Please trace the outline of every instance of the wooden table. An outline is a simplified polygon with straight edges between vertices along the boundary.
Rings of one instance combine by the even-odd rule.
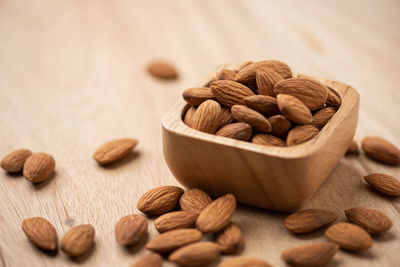
[[[380,135],[400,147],[400,89],[400,30],[399,1],[211,1],[103,1],[91,0],[41,1],[0,1],[0,93],[1,157],[15,149],[25,147],[37,152],[44,151],[53,155],[57,163],[55,176],[47,182],[35,186],[20,176],[11,176],[1,171],[0,232],[0,261],[3,266],[128,266],[146,252],[141,246],[125,249],[116,243],[113,230],[116,222],[123,215],[137,212],[136,202],[145,191],[158,185],[177,184],[163,160],[160,120],[181,95],[182,90],[197,84],[219,63],[265,59],[279,59],[288,63],[295,71],[342,81],[357,88],[361,96],[360,119],[356,139],[369,135]],[[357,254],[340,251],[329,266],[394,266],[400,263],[400,199],[389,199],[370,190],[363,181],[363,176],[372,172],[383,172],[400,178],[400,168],[376,163],[362,156],[343,158],[317,194],[307,203],[305,207],[322,207],[338,212],[341,221],[345,220],[342,210],[355,206],[378,208],[394,220],[394,226],[388,233],[374,239],[374,246],[366,252]],[[277,266],[284,266],[279,254],[286,248],[313,241],[325,240],[323,230],[297,237],[287,232],[282,222],[287,215],[240,206],[233,219],[243,228],[246,244],[242,255],[259,257]],[[44,216],[54,224],[60,237],[73,225],[90,222],[96,228],[95,247],[86,257],[71,261],[63,252],[56,255],[44,254],[29,243],[21,229],[22,220],[33,216]],[[93,151],[103,142],[120,137],[135,137],[141,140],[136,152],[121,162],[105,168],[99,167],[92,158]],[[176,64],[181,75],[178,81],[164,82],[148,76],[144,66],[155,58],[168,59]],[[149,238],[157,233],[151,223]]]

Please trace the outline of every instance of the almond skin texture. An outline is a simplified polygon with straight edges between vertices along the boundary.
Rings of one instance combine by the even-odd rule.
[[[339,97],[328,87],[327,94],[326,104],[333,107],[339,107],[341,103],[341,101]]]
[[[93,155],[93,158],[101,165],[105,165],[119,160],[128,155],[137,144],[139,142],[135,139],[129,138],[124,138],[122,139],[118,139],[110,141],[104,144],[97,149]]]
[[[174,66],[170,63],[166,61],[157,60],[157,61],[150,62],[147,67],[148,72],[153,76],[157,78],[167,80],[171,79],[175,79],[179,76]]]
[[[362,148],[365,153],[371,158],[376,160],[380,162],[391,164],[400,164],[400,150],[392,144],[386,140],[382,138],[378,137],[365,137],[362,141]]]
[[[313,121],[313,117],[309,108],[305,105],[297,98],[293,96],[284,94],[281,94],[277,95],[277,101],[279,109],[286,118],[298,124],[311,124]]]
[[[55,168],[55,161],[53,157],[49,154],[40,152],[41,153],[34,153],[26,159],[23,169],[23,174],[26,179],[33,183],[41,182],[49,178],[52,174]]]
[[[44,218],[40,217],[32,217],[34,218],[25,219],[22,223],[22,229],[26,235],[29,240],[38,247],[44,250],[54,250],[57,248],[58,238],[56,230],[52,224]]]
[[[357,142],[353,139],[351,144],[346,152],[346,154],[358,154],[359,152],[358,146]]]
[[[220,124],[222,111],[219,103],[213,100],[207,100],[201,104],[197,109],[194,115],[192,127],[197,130],[200,131],[212,134],[214,134],[218,128]]]
[[[193,125],[193,121],[194,115],[197,109],[193,106],[191,106],[186,112],[183,120],[185,124],[189,126],[190,127],[194,126]]]
[[[5,156],[1,162],[1,168],[10,173],[14,173],[22,171],[23,166],[26,160],[32,153],[30,150],[24,149],[18,149]]]
[[[161,256],[157,253],[152,253],[144,256],[139,260],[130,266],[133,267],[161,267],[163,263],[163,260]]]
[[[195,224],[198,214],[194,212],[188,211],[177,211],[173,212],[170,212],[163,215],[157,218],[154,222],[155,227],[160,233],[176,229],[187,228],[193,227]]]
[[[209,100],[215,99],[213,94],[210,88],[204,87],[193,87],[195,88],[190,88],[185,90],[183,93],[183,97],[186,102],[193,105],[199,105],[204,102],[204,101]]]
[[[72,257],[78,257],[82,255],[86,252],[92,247],[95,234],[95,228],[89,224],[84,224],[82,225],[76,226],[70,229],[63,237],[60,242],[60,247],[63,252]]]
[[[161,186],[150,190],[145,193],[139,200],[137,204],[137,208],[142,212],[148,215],[159,215],[167,212],[175,208],[178,203],[180,198],[184,192],[184,190],[178,187],[174,186]]]
[[[216,267],[271,267],[271,265],[267,263],[256,258],[248,257],[234,257],[225,260]]]
[[[311,125],[301,125],[303,126],[298,126],[289,131],[286,142],[287,142],[287,145],[297,145],[305,142],[311,139],[316,136],[319,132],[319,130],[313,126]]]
[[[272,135],[264,134],[255,134],[252,139],[252,143],[257,144],[268,146],[282,146],[280,147],[286,146],[286,143],[282,140]]]
[[[258,112],[251,109],[246,106],[242,105],[235,105],[231,107],[232,117],[238,121],[249,123],[251,125],[257,130],[261,132],[269,133],[271,130],[271,126],[269,122],[263,115]]]
[[[214,95],[218,102],[227,107],[231,107],[238,104],[243,106],[245,103],[243,98],[254,95],[256,94],[249,88],[239,83],[232,81],[222,80],[220,81],[216,81],[211,83],[211,89]]]
[[[233,117],[231,113],[230,108],[223,107],[222,110],[220,118],[220,128],[224,126],[233,122]]]
[[[327,122],[331,119],[336,112],[336,109],[332,108],[333,107],[329,107],[320,110],[314,114],[313,118],[313,126],[314,126],[320,130],[325,126]]]
[[[258,90],[260,95],[265,95],[273,97],[277,96],[276,95],[274,90],[274,86],[279,82],[283,80],[284,80],[280,75],[273,70],[274,69],[263,67],[265,68],[262,68],[256,72],[256,81]]]
[[[115,227],[115,234],[117,242],[121,245],[128,246],[137,244],[145,235],[147,232],[148,227],[148,223],[146,219],[142,216],[135,214],[130,214],[132,215],[127,215],[121,218],[117,223]]]
[[[186,245],[192,243],[196,242],[202,239],[202,235],[201,232],[195,229],[175,229],[177,230],[172,230],[161,234],[155,237],[147,243],[146,248],[153,251],[161,253],[169,252]]]
[[[274,115],[279,113],[279,109],[278,107],[276,98],[268,96],[262,95],[255,95],[248,97],[244,98],[244,100],[246,104],[249,108],[253,109],[266,116],[269,116]]]
[[[293,266],[304,266],[311,267],[322,266],[326,264],[331,260],[340,247],[336,244],[328,242],[321,242],[319,243],[315,243],[303,245],[292,248],[285,250],[282,254],[282,258],[288,265]]]
[[[275,115],[268,118],[272,128],[271,133],[271,134],[275,136],[283,139],[286,138],[287,134],[291,128],[291,124],[289,120],[288,120],[282,115]]]
[[[330,211],[321,209],[306,209],[292,214],[285,219],[284,224],[287,229],[293,233],[305,233],[313,231],[333,222],[337,220],[338,216],[334,213]]]
[[[327,87],[321,83],[315,80],[306,78],[293,78],[284,80],[275,85],[275,94],[284,94],[291,95],[297,98],[302,102],[312,111],[325,107],[325,104],[327,96]]]
[[[250,64],[238,71],[235,78],[236,81],[241,83],[250,84],[256,84],[256,75],[257,71],[262,69],[263,68],[269,68],[273,70],[278,74],[284,79],[288,79],[288,78],[292,77],[292,73],[289,67],[289,66],[282,62],[274,60],[264,60],[266,61],[261,61]]]
[[[234,123],[226,125],[219,129],[216,133],[217,136],[221,136],[230,138],[238,140],[247,141],[251,138],[252,132],[252,128],[250,124],[242,122],[236,122],[238,123]]]
[[[216,243],[220,246],[221,252],[221,253],[226,254],[234,254],[238,252],[243,248],[244,244],[244,242],[242,232],[238,225],[234,223],[231,222],[221,230],[215,234],[215,243]]]
[[[373,173],[369,175],[364,177],[365,181],[373,188],[381,193],[382,193],[388,196],[395,197],[399,197],[400,195],[400,182],[395,178],[389,175],[378,173]]]
[[[204,233],[214,233],[220,230],[226,226],[229,222],[236,208],[236,201],[235,197],[231,194],[227,194],[215,200],[210,204],[202,211],[197,219],[196,224],[197,228]]]
[[[191,211],[200,214],[203,209],[209,205],[212,201],[212,199],[204,192],[198,189],[189,189],[184,193],[180,199],[180,206],[182,210],[187,211]]]
[[[232,70],[226,69],[222,69],[221,71],[216,74],[216,80],[229,80],[234,81],[236,74],[236,72]]]
[[[204,266],[214,261],[219,257],[220,251],[219,246],[212,242],[196,242],[198,243],[191,244],[183,247],[175,251],[169,256],[169,260],[179,265],[186,266]]]
[[[381,234],[388,231],[392,227],[393,223],[391,219],[389,218],[383,213],[377,210],[361,207],[355,207],[350,209],[345,210],[345,214],[349,221],[363,228],[371,234]]]
[[[342,248],[346,250],[355,251],[360,251],[368,249],[372,246],[372,240],[370,235],[365,230],[354,224],[346,223],[338,223],[331,226],[326,230],[325,234],[328,240],[336,243]]]

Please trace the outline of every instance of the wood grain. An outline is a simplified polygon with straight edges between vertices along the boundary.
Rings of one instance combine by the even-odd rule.
[[[20,176],[10,176],[1,171],[0,178],[0,261],[3,266],[128,266],[146,252],[140,249],[143,245],[125,249],[116,243],[113,231],[115,223],[124,215],[137,212],[136,202],[146,190],[162,184],[177,184],[164,162],[161,140],[161,118],[181,96],[183,90],[199,83],[216,66],[223,63],[263,59],[278,59],[288,63],[294,71],[341,81],[356,88],[361,95],[360,118],[356,138],[358,143],[363,136],[379,135],[400,146],[399,102],[400,36],[400,5],[394,0],[372,1],[264,1],[260,0],[248,1],[161,1],[110,1],[82,0],[60,1],[41,0],[33,1],[0,1],[0,122],[2,126],[0,156],[22,147],[52,154],[56,161],[56,175],[46,183],[34,186]],[[343,158],[315,196],[306,203],[306,207],[326,208],[338,212],[341,221],[345,220],[344,209],[360,205],[378,209],[387,214],[394,222],[393,228],[383,236],[375,238],[373,247],[368,251],[356,255],[340,251],[329,266],[395,266],[398,262],[400,245],[400,199],[385,198],[369,189],[361,177],[371,172],[384,172],[400,179],[400,168],[380,164],[362,156]],[[232,219],[242,228],[246,244],[242,255],[259,257],[276,266],[284,266],[279,254],[286,248],[308,242],[324,240],[323,231],[296,237],[284,230],[283,219],[287,215],[241,206]],[[21,230],[21,220],[34,216],[43,216],[53,223],[60,237],[75,224],[91,223],[96,229],[95,246],[88,256],[75,260],[69,259],[65,254],[51,255],[44,254],[29,243]],[[98,166],[91,156],[98,146],[109,140],[124,137],[139,138],[137,151],[121,162],[105,168]],[[175,63],[181,75],[178,81],[163,82],[149,77],[144,69],[148,61],[160,58],[170,60]],[[150,224],[150,238],[157,233]]]

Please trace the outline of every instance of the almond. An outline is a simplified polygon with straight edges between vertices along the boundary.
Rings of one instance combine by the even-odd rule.
[[[157,215],[165,213],[175,208],[178,202],[184,191],[180,188],[175,186],[161,186],[156,188],[155,188],[148,191],[140,198],[137,204],[137,208],[142,212],[148,215]]]
[[[33,183],[41,182],[49,178],[52,174],[55,168],[55,162],[54,158],[50,155],[46,153],[41,152],[39,153],[34,153],[26,159],[23,169],[23,174],[26,179]]]
[[[132,267],[162,267],[163,261],[162,257],[157,253],[152,253],[144,256],[136,262],[135,263],[130,266]]]
[[[174,66],[170,63],[166,61],[157,60],[157,61],[150,62],[147,67],[148,72],[155,77],[159,78],[160,79],[175,79],[179,76]]]
[[[217,73],[216,76],[216,80],[229,80],[234,81],[236,74],[236,72],[232,70],[227,69],[223,69]]]
[[[191,106],[186,112],[184,116],[184,120],[183,118],[184,123],[190,127],[194,126],[193,125],[193,121],[194,115],[196,111],[197,107],[196,109],[194,106]]]
[[[202,233],[195,229],[175,229],[177,230],[172,230],[161,234],[155,237],[147,243],[146,248],[153,251],[161,253],[169,252],[186,245],[191,243],[196,242],[202,239]]]
[[[183,97],[186,102],[193,105],[199,105],[204,102],[204,101],[209,100],[215,99],[213,94],[210,88],[204,87],[193,87],[195,88],[190,88],[185,90],[183,93]]]
[[[93,158],[101,165],[112,163],[121,159],[130,153],[135,146],[136,146],[138,142],[136,139],[128,138],[124,138],[122,139],[118,139],[110,141],[104,144],[97,149],[93,155]]]
[[[293,78],[284,80],[275,85],[275,90],[274,88],[276,94],[285,94],[293,96],[297,98],[302,102],[312,111],[322,108],[325,106],[327,95],[327,87],[321,83],[315,80],[306,78]]]
[[[256,258],[248,257],[234,257],[225,260],[216,267],[271,267],[271,265],[267,263]]]
[[[245,105],[243,98],[256,94],[249,88],[237,82],[224,80],[219,80],[221,81],[216,81],[211,83],[211,89],[214,95],[218,102],[225,106],[230,107],[237,104]]]
[[[377,173],[373,173],[369,175],[364,177],[365,181],[372,187],[376,190],[388,196],[395,197],[396,197],[400,196],[400,183],[397,179],[392,176],[385,174]]]
[[[242,232],[238,225],[234,223],[231,222],[221,230],[215,234],[215,242],[220,246],[221,252],[221,253],[226,254],[234,254],[241,250],[244,246],[244,242]]]
[[[233,116],[232,116],[230,108],[223,107],[222,110],[220,118],[220,123],[219,127],[222,127],[233,122]]]
[[[250,64],[238,71],[235,78],[236,81],[241,83],[250,84],[256,84],[256,72],[261,69],[267,67],[265,68],[269,68],[273,70],[283,78],[286,79],[292,77],[292,74],[290,69],[289,66],[282,62],[274,60],[264,60],[266,61],[261,61]]]
[[[157,218],[154,222],[154,224],[158,232],[160,232],[160,233],[176,229],[185,228],[189,228],[194,226],[198,215],[197,213],[189,211],[177,211],[173,212],[170,212],[163,215]]]
[[[272,135],[266,134],[255,134],[252,139],[252,143],[257,144],[268,146],[286,146],[286,142]]]
[[[284,94],[280,94],[278,95],[277,96],[277,101],[279,109],[286,118],[298,124],[311,124],[313,121],[313,117],[308,107],[297,98],[293,96]]]
[[[1,168],[2,168],[6,171],[12,173],[19,172],[21,171],[26,160],[32,153],[30,150],[24,149],[18,149],[5,156],[1,162]]]
[[[231,107],[232,117],[238,121],[249,123],[252,126],[259,131],[267,133],[271,131],[271,126],[269,122],[263,115],[258,112],[251,109],[243,105],[235,105]]]
[[[252,133],[252,128],[250,124],[242,122],[236,122],[238,123],[234,123],[226,125],[219,129],[216,133],[217,136],[221,136],[231,138],[238,140],[248,141],[251,137]]]
[[[362,141],[362,148],[367,155],[371,158],[384,163],[393,164],[400,164],[400,150],[392,144],[386,140],[382,138],[376,137],[365,137]]]
[[[220,251],[219,246],[212,242],[208,242],[204,241],[205,242],[199,242],[185,246],[175,251],[169,256],[169,260],[179,265],[188,266],[204,266],[216,260],[219,256]]]
[[[315,113],[313,117],[313,126],[314,126],[320,130],[325,126],[327,122],[331,119],[336,112],[336,109],[335,109],[331,107],[327,107],[327,108],[322,109]]]
[[[253,61],[247,61],[243,63],[242,63],[237,70],[238,71],[249,65],[253,63]]]
[[[289,131],[291,127],[291,125],[290,121],[286,119],[283,115],[276,115],[269,117],[268,120],[270,123],[272,128],[271,133],[273,135],[280,138],[286,138],[287,134]]]
[[[187,211],[191,211],[200,214],[201,211],[212,202],[211,198],[204,192],[198,189],[189,189],[184,193],[180,199],[180,206],[182,210]]]
[[[377,210],[361,207],[355,207],[350,209],[345,210],[346,217],[350,220],[349,221],[363,228],[367,231],[372,234],[381,234],[388,231],[393,225],[392,220],[383,213]]]
[[[221,115],[222,111],[220,106],[218,102],[211,100],[207,100],[201,104],[197,109],[195,114],[194,114],[192,127],[197,130],[208,133],[214,134],[218,128],[220,124]]]
[[[359,251],[367,249],[372,246],[372,240],[369,234],[363,229],[356,225],[348,223],[338,223],[331,226],[326,230],[325,234],[329,241],[335,242],[342,248],[346,250]]]
[[[338,250],[339,246],[333,243],[327,242],[321,242],[319,243],[314,243],[310,244],[302,245],[292,248],[285,250],[282,254],[282,258],[288,265],[293,266],[321,266],[327,264],[331,260]]]
[[[340,106],[341,102],[340,98],[337,95],[332,89],[328,87],[327,94],[326,104],[333,107],[337,107]]]
[[[346,152],[346,154],[358,154],[358,146],[357,142],[353,139],[349,147]]]
[[[57,247],[58,239],[56,230],[52,224],[44,218],[40,217],[32,217],[34,218],[25,219],[22,223],[22,229],[29,240],[38,247],[45,250],[55,250]]]
[[[334,213],[330,211],[321,209],[306,209],[301,211],[294,213],[287,217],[284,222],[286,228],[290,231],[294,233],[305,233],[313,231],[333,222],[337,220],[338,216]]]
[[[95,234],[95,230],[93,226],[89,224],[82,224],[84,225],[79,225],[72,228],[64,235],[60,242],[60,246],[61,250],[65,252],[68,255],[72,257],[77,257],[82,255],[86,252],[92,247]]]
[[[135,214],[130,214],[132,215],[127,215],[121,218],[117,223],[115,227],[115,234],[117,242],[121,245],[128,246],[137,244],[145,235],[147,232],[148,227],[148,223],[146,219],[142,216]]]
[[[236,208],[236,201],[235,197],[231,194],[227,194],[215,200],[204,209],[202,211],[197,219],[196,224],[197,228],[204,233],[214,233],[220,230],[226,226],[229,222]]]
[[[311,139],[316,136],[319,132],[319,130],[313,126],[311,125],[301,125],[303,126],[298,126],[289,131],[286,142],[287,142],[287,145],[295,145],[303,143]]]
[[[244,100],[246,104],[249,108],[253,109],[266,116],[269,116],[274,115],[279,113],[279,109],[278,107],[276,98],[268,96],[262,95],[255,95],[248,97],[244,98]]]
[[[278,73],[273,70],[274,69],[264,67],[264,68],[259,69],[256,73],[256,81],[258,90],[260,95],[265,95],[275,97],[276,95],[274,90],[274,86],[279,82],[283,80],[285,80]]]

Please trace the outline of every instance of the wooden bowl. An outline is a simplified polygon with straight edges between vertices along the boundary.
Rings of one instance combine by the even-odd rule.
[[[175,107],[165,115],[162,121],[163,135],[163,150],[165,159],[171,171],[178,181],[187,187],[201,189],[213,196],[219,196],[226,193],[233,193],[239,202],[257,207],[287,212],[299,209],[305,201],[311,198],[329,175],[346,151],[352,141],[358,121],[359,95],[355,89],[343,83],[322,78],[313,77],[333,89],[341,99],[341,105],[335,114],[316,137],[300,145],[285,147],[269,147],[200,132],[189,127],[182,120],[184,114],[189,107],[183,99],[179,101]]]

